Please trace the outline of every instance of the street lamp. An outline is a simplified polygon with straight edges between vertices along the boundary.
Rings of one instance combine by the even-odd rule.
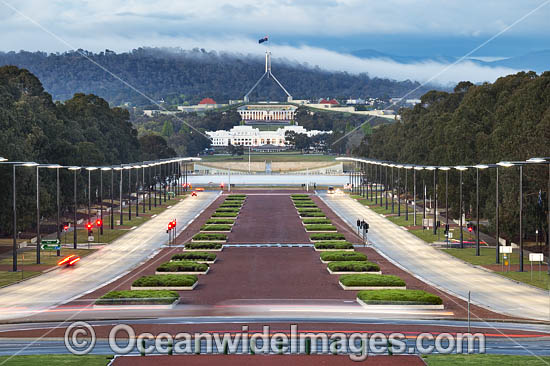
[[[13,272],[17,272],[17,217],[16,188],[16,167],[33,167],[39,164],[32,162],[8,162],[6,158],[0,157],[0,164],[7,164],[12,165],[13,181],[12,190],[13,198],[12,196],[13,212],[13,231],[12,264],[12,268]]]
[[[99,168],[93,167],[88,167],[84,168],[88,171],[88,206],[87,215],[88,217],[87,220],[89,224],[91,221],[91,175],[91,171],[97,170]]]
[[[476,217],[477,215],[476,224],[476,256],[480,256],[480,225],[479,202],[479,171],[485,169],[489,168],[489,166],[484,164],[479,164],[474,166],[475,169],[476,167]]]
[[[400,175],[400,171],[403,167],[403,165],[396,165],[394,166],[398,169],[397,172],[397,185],[398,205],[398,217],[402,216],[401,215],[401,208],[400,204],[401,200],[401,186]],[[392,194],[392,213],[393,211],[393,196]]]
[[[408,171],[414,168],[413,167],[412,165],[406,165],[405,167],[404,165],[405,171],[405,207],[406,211],[405,212],[405,221],[408,221],[409,218],[408,209]]]
[[[417,190],[417,186],[416,173],[417,171],[421,171],[425,168],[422,166],[414,166],[413,175],[414,186],[413,189],[413,202],[414,222],[414,226],[418,225],[417,224],[417,210],[416,206]]]
[[[128,220],[131,221],[132,204],[131,199],[132,199],[131,194],[132,194],[131,189],[131,169],[134,167],[126,165],[128,166],[124,166],[124,170],[128,170],[128,195],[129,193],[128,202]]]
[[[534,157],[536,158],[531,158],[527,160],[527,162],[537,164],[548,164],[548,180],[547,201],[548,201],[547,208],[547,222],[548,228],[547,232],[548,254],[548,273],[550,276],[550,157]]]
[[[36,265],[41,263],[40,253],[41,254],[41,241],[40,220],[40,182],[39,169],[42,168],[57,169],[62,166],[55,164],[56,165],[51,165],[43,164],[45,165],[36,164],[36,204],[37,226],[36,249]]]
[[[112,168],[110,167],[102,167],[100,171],[100,217],[102,224],[103,222],[103,171],[111,171],[111,211],[112,209],[113,197],[112,193],[113,183],[113,179]],[[103,235],[103,223],[100,227],[100,234]],[[111,213],[110,217],[112,218],[112,212]],[[110,220],[112,223],[112,219]],[[111,228],[112,230],[112,226],[111,224]]]
[[[80,171],[81,167],[75,166],[71,167],[69,167],[68,170],[73,171],[74,175],[73,187],[74,203],[73,225],[73,248],[77,250],[77,172]]]
[[[519,180],[520,189],[519,202],[519,224],[520,246],[520,251],[519,255],[520,267],[519,271],[522,272],[524,271],[523,258],[523,165],[527,164],[524,162],[511,162],[504,161],[496,164],[503,167],[508,167],[519,166],[520,179]]]
[[[139,170],[141,166],[140,165],[136,165],[131,168],[136,169],[136,217],[139,217]]]
[[[121,166],[119,166],[112,168],[115,169],[113,170],[120,171],[119,192],[119,216],[120,214],[119,221],[119,225],[123,226],[123,196],[122,198],[123,190],[123,169],[125,169]]]
[[[460,195],[459,204],[460,208],[459,209],[459,213],[460,219],[459,217],[460,225],[460,248],[464,249],[463,234],[463,186],[462,188],[463,182],[463,171],[465,171],[469,168],[465,166],[455,166],[454,168],[459,171],[460,180],[459,185],[459,197]]]
[[[443,167],[439,167],[440,170],[445,171],[445,205],[446,225],[446,229],[449,228],[449,222],[448,201],[448,173],[451,168],[446,166],[441,166]],[[447,230],[447,244],[448,242],[448,237],[450,230]]]

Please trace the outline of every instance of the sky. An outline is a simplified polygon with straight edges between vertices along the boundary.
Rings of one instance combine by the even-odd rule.
[[[125,1],[111,0],[78,1],[52,0],[0,0],[0,51],[19,50],[57,52],[80,48],[96,52],[106,49],[122,52],[143,46],[194,47],[245,54],[261,55],[265,49],[256,41],[265,35],[270,37],[269,45],[274,58],[296,61],[329,70],[346,71],[353,73],[365,72],[372,76],[387,77],[398,80],[408,79],[449,85],[462,79],[476,82],[493,81],[498,77],[518,71],[502,67],[489,67],[466,61],[454,66],[440,60],[410,62],[405,64],[378,57],[365,60],[350,55],[356,50],[369,49],[393,55],[432,58],[443,56],[462,57],[482,45],[470,57],[510,57],[550,48],[550,0],[310,0],[245,0],[157,1],[135,0]]]

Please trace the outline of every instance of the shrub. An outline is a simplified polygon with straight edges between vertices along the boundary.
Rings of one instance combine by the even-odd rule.
[[[368,304],[391,304],[395,303],[425,305],[440,305],[443,303],[440,297],[422,290],[390,290],[376,290],[358,291],[357,297]]]
[[[297,209],[299,213],[310,212],[324,212],[321,209],[317,208],[297,208]]]
[[[174,261],[161,264],[156,270],[158,272],[204,272],[209,268],[208,264],[194,262],[192,261]]]
[[[188,249],[194,249],[192,250],[201,249],[221,249],[222,247],[222,243],[214,243],[210,242],[194,243],[190,242],[190,243],[185,244],[185,248]]]
[[[365,254],[358,252],[348,252],[345,251],[341,252],[323,252],[320,256],[323,261],[330,261],[328,262],[337,261],[367,261],[367,257]]]
[[[184,253],[180,253],[173,255],[171,259],[177,261],[185,260],[189,260],[214,261],[217,257],[215,253],[203,252],[182,252]],[[207,243],[189,243],[192,244],[209,244]],[[209,243],[211,244],[215,244],[220,246],[221,247],[220,243]]]
[[[335,231],[338,229],[334,226],[329,224],[313,224],[311,225],[306,225],[306,231]]]
[[[318,249],[353,249],[353,244],[352,244],[348,242],[321,241],[314,244],[315,248]]]
[[[223,212],[234,212],[238,213],[240,210],[240,208],[219,208],[214,212],[218,213]]]
[[[238,212],[214,212],[212,215],[212,217],[234,217],[238,216]]]
[[[236,220],[230,219],[226,219],[220,218],[222,219],[211,219],[207,220],[206,224],[225,224],[229,225],[230,224],[234,224],[234,221]]]
[[[314,224],[331,224],[331,220],[330,219],[322,218],[313,218],[309,219],[305,218],[307,219],[303,219],[303,224],[307,225]]]
[[[294,198],[302,198],[307,197],[305,198],[309,197],[309,194],[291,194],[291,197]]]
[[[292,199],[294,202],[303,201],[312,201],[310,197],[292,197]]]
[[[208,241],[209,240],[224,240],[228,239],[226,234],[218,233],[199,233],[194,236],[193,239],[194,240]]]
[[[348,274],[340,276],[339,280],[343,285],[348,286],[362,286],[385,287],[396,287],[405,286],[405,282],[400,278],[396,276],[392,275],[361,274]]]
[[[331,271],[336,272],[376,272],[380,271],[380,267],[376,264],[371,262],[365,261],[337,261],[335,262],[330,262],[327,266]]]
[[[226,198],[224,202],[225,203],[244,203],[245,199],[246,198],[241,198],[238,197],[234,198]]]
[[[154,275],[144,276],[133,282],[132,287],[170,287],[172,286],[177,287],[187,287],[192,286],[196,283],[198,279],[196,275],[186,275],[174,274],[172,275]]]
[[[242,206],[242,204],[238,203],[222,203],[220,206],[220,208],[241,208]]]
[[[336,240],[345,240],[345,236],[343,234],[339,233],[313,233],[311,234],[310,235],[310,239],[315,241]]]
[[[179,295],[176,291],[162,290],[126,290],[122,291],[111,291],[99,298],[95,303],[99,305],[111,304],[120,304],[124,305],[129,304],[170,304],[179,299]]]
[[[232,226],[230,225],[204,225],[201,227],[201,231],[231,231]]]
[[[316,204],[312,202],[313,203],[303,203],[295,204],[295,207],[298,208],[317,208],[317,206]]]
[[[325,214],[322,212],[301,212],[298,214],[302,217],[325,217]]]
[[[246,198],[246,195],[244,194],[231,194],[227,196],[226,199],[231,199],[240,198],[244,198],[242,199]]]

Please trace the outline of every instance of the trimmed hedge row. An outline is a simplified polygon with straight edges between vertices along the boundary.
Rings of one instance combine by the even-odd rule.
[[[298,214],[302,217],[325,217],[325,214],[321,212],[301,212]]]
[[[306,231],[337,231],[337,228],[334,226],[330,224],[312,224],[310,225],[305,225]]]
[[[209,269],[208,264],[194,262],[192,261],[175,261],[171,262],[167,262],[160,265],[156,270],[158,272],[203,272]]]
[[[238,212],[215,212],[212,214],[212,218],[221,217],[229,217],[233,218],[238,216]]]
[[[331,224],[331,220],[329,219],[324,218],[316,219],[318,218],[313,218],[311,219],[303,219],[302,221],[304,225],[317,224]]]
[[[318,242],[314,244],[315,248],[318,249],[342,249],[340,250],[347,249],[354,249],[353,244],[352,244],[348,242],[335,242],[327,241],[325,242]]]
[[[226,199],[231,199],[240,198],[244,198],[242,199],[246,198],[246,195],[244,194],[231,194],[227,196]]]
[[[232,219],[219,219],[213,218],[215,219],[211,219],[207,220],[206,224],[209,224],[228,225],[232,224],[236,221]]]
[[[339,281],[345,286],[357,287],[359,286],[386,287],[400,287],[405,286],[405,282],[400,278],[396,276],[392,275],[361,274],[347,274],[339,277]]]
[[[291,198],[300,198],[309,197],[309,194],[291,194]]]
[[[301,204],[295,204],[295,206],[297,209],[302,208],[318,208],[318,206],[314,203],[305,203]]]
[[[223,203],[218,207],[223,208],[239,208],[239,210],[242,206],[242,204],[238,203]]]
[[[240,208],[219,208],[214,212],[218,213],[225,212],[234,212],[238,213],[240,210]]]
[[[312,199],[308,196],[309,197],[292,197],[292,200],[295,201],[303,201],[308,200],[308,201]]]
[[[315,241],[336,240],[345,240],[345,236],[343,234],[339,233],[313,233],[311,234],[310,235],[310,239]]]
[[[330,262],[327,266],[331,271],[336,272],[376,272],[380,271],[380,267],[376,264],[371,262],[365,261],[336,261],[334,262]]]
[[[185,248],[188,249],[195,249],[193,250],[200,249],[221,249],[222,247],[222,243],[214,243],[208,242],[198,243],[194,243],[190,242],[190,243],[185,244]]]
[[[368,304],[389,304],[402,303],[416,305],[439,305],[443,304],[442,299],[438,296],[422,290],[394,290],[388,289],[386,290],[373,290],[359,291],[357,295],[358,298]]]
[[[230,225],[224,225],[220,224],[216,225],[211,224],[209,225],[203,225],[200,230],[203,231],[231,231],[232,226]]]
[[[321,209],[317,208],[297,208],[297,210],[299,213],[312,212],[324,212]]]
[[[227,240],[227,236],[226,234],[218,233],[200,233],[193,236],[193,240],[199,240],[203,241],[214,240]]]
[[[324,252],[320,254],[320,258],[324,261],[331,261],[329,262],[336,261],[367,261],[367,257],[365,254],[358,252],[348,252],[342,251],[344,252]]]
[[[116,304],[125,305],[130,304],[134,305],[145,304],[171,304],[180,297],[177,291],[161,290],[124,290],[122,291],[111,291],[99,298],[95,303],[99,305],[111,305]]]
[[[181,275],[154,275],[144,276],[133,282],[132,287],[189,287],[194,285],[198,280],[197,275]]]
[[[215,253],[203,252],[182,252],[184,253],[180,253],[173,255],[171,259],[175,261],[180,261],[185,260],[192,261],[196,260],[209,261],[213,261],[215,260],[217,256]],[[207,243],[189,243],[192,244],[209,244]],[[218,243],[210,243],[212,244],[216,244],[220,246],[221,247],[222,246]],[[186,247],[188,246],[187,244]]]

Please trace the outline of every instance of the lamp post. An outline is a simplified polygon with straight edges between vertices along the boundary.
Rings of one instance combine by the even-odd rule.
[[[385,205],[385,209],[388,210],[388,168],[390,165],[386,163],[382,165],[386,166],[385,167],[385,174],[384,187]]]
[[[147,167],[146,163],[145,165],[141,165],[142,171],[142,213],[144,213],[145,215],[146,210],[146,206],[145,187],[145,170]]]
[[[81,167],[75,166],[67,168],[74,173],[73,176],[74,176],[73,183],[73,194],[74,198],[73,217],[73,248],[77,250],[77,172],[80,171]]]
[[[496,205],[495,219],[496,231],[496,264],[500,264],[500,244],[499,221],[499,166],[497,165],[495,166],[496,170],[495,195]]]
[[[547,201],[547,224],[548,226],[547,233],[548,257],[548,273],[550,276],[550,218],[550,157],[534,157],[536,158],[531,158],[527,160],[530,163],[541,164],[545,164],[548,166]]]
[[[12,258],[12,268],[13,272],[17,272],[17,261],[18,263],[17,252],[18,247],[17,244],[17,209],[16,192],[17,194],[16,185],[16,167],[33,167],[39,164],[32,162],[8,162],[6,158],[0,157],[0,164],[7,164],[12,165],[12,179],[13,177],[12,187],[13,223],[13,235]]]
[[[112,167],[110,167],[111,175],[111,198],[110,217],[110,229],[113,230],[114,228],[114,168]]]
[[[504,162],[500,162],[496,164],[504,167],[508,167],[519,166],[519,192],[520,190],[519,199],[519,227],[520,245],[519,262],[520,260],[519,267],[519,272],[523,272],[524,270],[523,257],[524,259],[523,248],[523,166],[527,163],[523,162]]]
[[[425,168],[422,166],[414,166],[413,175],[414,186],[413,189],[413,211],[414,219],[413,217],[414,226],[417,226],[417,209],[416,205],[417,195],[417,186],[416,173],[417,171],[421,171]]]
[[[446,224],[446,228],[450,228],[449,225],[449,221],[448,202],[448,173],[451,168],[446,166],[442,166],[444,167],[439,167],[440,170],[445,171],[445,208]],[[447,235],[449,235],[450,229],[447,231]],[[447,238],[447,242],[448,244],[448,240]]]
[[[465,166],[456,166],[455,169],[459,171],[460,180],[459,183],[459,197],[460,195],[459,202],[459,207],[460,205],[459,211],[460,219],[459,217],[460,225],[460,248],[464,249],[463,234],[463,181],[463,171],[465,171],[469,168]]]
[[[93,167],[87,167],[85,168],[88,172],[88,219],[87,219],[89,224],[90,223],[92,222],[91,217],[91,171],[97,170],[99,168]]]
[[[103,171],[112,171],[112,167],[102,167],[100,170],[100,219],[102,223],[100,227],[100,235],[103,235]],[[111,185],[111,191],[112,189],[112,183]],[[111,194],[111,198],[112,200],[112,196]]]
[[[433,198],[432,200],[434,212],[433,210],[433,235],[437,235],[437,200],[437,170],[438,168],[434,166],[430,166],[425,168],[426,170],[433,171]],[[426,194],[426,189],[425,192]]]
[[[37,226],[36,251],[36,264],[41,264],[41,257],[40,259],[41,252],[41,241],[40,220],[40,180],[39,169],[42,168],[57,169],[61,167],[61,166],[57,164],[51,165],[42,165],[36,164],[36,204]]]
[[[124,170],[128,170],[128,205],[128,220],[131,221],[132,212],[132,208],[131,195],[132,194],[131,189],[131,171],[132,167],[130,166],[124,166]]]
[[[136,169],[136,185],[135,183],[136,189],[136,217],[139,217],[139,168],[142,166],[136,165],[138,166],[133,166],[134,169]]]
[[[401,204],[400,206],[401,198],[401,190],[400,171],[402,167],[403,169],[403,165],[396,165],[397,169],[397,173],[398,177],[397,178],[397,185],[398,205],[398,217],[402,216],[401,215]],[[393,197],[392,195],[392,212],[393,210]]]
[[[115,167],[114,170],[120,171],[119,191],[119,209],[120,207],[119,213],[120,217],[119,218],[119,225],[123,226],[123,172],[124,168],[122,166],[118,167]]]
[[[482,164],[478,164],[473,167],[476,168],[476,256],[480,256],[480,224],[479,203],[479,171],[483,169],[486,169],[490,166]]]
[[[392,193],[391,194],[392,198],[391,213],[394,214],[395,202],[394,197],[395,189],[394,170],[395,165],[394,164],[390,164],[391,170],[391,189]],[[387,207],[386,208],[387,210]]]
[[[152,187],[151,168],[155,165],[151,164],[148,164],[148,204],[149,210],[150,212],[152,207],[151,204]]]
[[[409,217],[408,210],[409,203],[408,205],[408,172],[411,168],[412,170],[414,166],[408,165],[406,166],[405,167],[405,210],[406,208],[405,215],[405,221],[408,221]]]

